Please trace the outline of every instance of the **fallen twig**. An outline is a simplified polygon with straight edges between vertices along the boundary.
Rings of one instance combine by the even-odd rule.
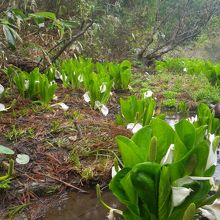
[[[87,191],[81,189],[71,184],[59,179],[59,178],[51,176],[47,174],[35,172],[35,173],[49,178],[57,181],[62,183],[67,186],[77,190],[80,192],[85,193],[87,193]]]

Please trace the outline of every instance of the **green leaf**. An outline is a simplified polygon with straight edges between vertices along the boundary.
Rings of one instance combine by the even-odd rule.
[[[46,18],[54,21],[56,20],[56,15],[54,13],[50,12],[37,12],[35,13],[29,14],[30,18],[31,17]]]
[[[15,152],[9,148],[2,145],[0,145],[0,154],[13,155]]]
[[[121,183],[121,180],[129,173],[131,169],[129,168],[124,168],[118,172],[111,181],[109,185],[110,190],[111,190],[116,197],[117,197],[120,202],[126,205],[130,204],[130,202],[129,197],[128,197],[124,188]]]
[[[193,147],[195,143],[196,137],[195,127],[189,121],[185,120],[181,120],[180,122],[175,125],[175,129],[182,142],[183,142],[187,149],[189,150]]]
[[[142,201],[145,207],[145,211],[148,212],[148,209],[152,216],[157,217],[158,192],[159,180],[161,167],[159,164],[150,162],[146,162],[144,163],[140,163],[133,167],[131,171],[131,180],[134,187]]]
[[[161,170],[159,185],[158,206],[158,220],[167,220],[168,217],[171,209],[171,190],[170,179],[170,175],[169,168],[165,166],[163,166]]]
[[[193,203],[191,203],[186,210],[183,217],[183,220],[193,220],[195,216],[196,212],[196,205]]]
[[[157,156],[156,162],[160,163],[162,159],[167,152],[167,151],[172,143],[174,143],[174,130],[170,127],[168,123],[163,120],[159,119],[152,119],[151,123],[153,131],[153,136],[156,136],[158,141]]]
[[[152,133],[152,128],[150,126],[146,126],[142,128],[139,131],[133,135],[131,139],[136,145],[142,149],[142,151],[144,151],[148,152],[149,147],[151,139]],[[146,157],[147,159],[147,154]]]
[[[137,164],[145,161],[146,157],[146,149],[143,149],[135,144],[133,141],[126,137],[122,136],[115,137],[122,157],[122,160],[124,164],[125,167],[130,167],[130,168]]]
[[[13,32],[11,32],[11,30],[9,26],[7,25],[3,25],[3,31],[6,39],[9,45],[10,45],[14,47],[15,47],[15,42],[16,38],[13,34]]]

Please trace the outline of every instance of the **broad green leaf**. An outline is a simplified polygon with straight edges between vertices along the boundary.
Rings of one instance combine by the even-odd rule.
[[[131,140],[139,147],[144,151],[148,152],[149,146],[151,140],[152,132],[152,128],[149,126],[145,126],[132,136]],[[147,154],[146,157],[147,159]]]
[[[124,168],[118,172],[111,181],[109,185],[110,190],[111,190],[116,197],[117,197],[120,202],[126,205],[128,205],[130,202],[129,197],[128,197],[124,188],[121,183],[121,180],[129,173],[131,169],[129,168]]]
[[[183,219],[184,220],[193,220],[195,216],[196,212],[196,205],[193,203],[191,203],[187,208],[184,214]]]
[[[34,17],[45,18],[55,21],[56,19],[56,15],[54,13],[50,12],[45,12],[41,11],[43,12],[38,12],[30,14],[29,15],[30,17]]]
[[[123,163],[125,167],[130,167],[130,168],[137,164],[145,161],[146,157],[146,149],[143,149],[135,144],[133,141],[126,137],[122,136],[119,136],[115,138],[118,145],[122,158]]]
[[[175,125],[175,129],[182,142],[183,142],[187,149],[189,150],[193,147],[195,143],[196,137],[195,127],[189,121],[185,120],[181,120],[180,122]]]
[[[136,215],[140,215],[140,213],[138,205],[138,197],[136,191],[135,191],[131,181],[130,175],[130,171],[124,178],[122,178],[120,182],[126,194],[129,199],[130,202],[127,204],[127,208],[128,208],[130,212]]]
[[[13,155],[15,152],[9,148],[2,145],[0,145],[0,154]]]
[[[153,132],[153,136],[157,137],[158,143],[157,154],[157,158],[156,160],[159,164],[160,162],[167,152],[168,148],[169,150],[170,145],[174,143],[174,131],[168,124],[168,123],[160,119],[152,119],[151,124]]]
[[[142,201],[151,214],[156,217],[157,215],[158,194],[158,191],[160,173],[161,167],[159,164],[150,162],[143,162],[145,163],[140,163],[133,167],[131,171],[131,180],[134,187]]]
[[[197,161],[196,166],[192,175],[195,176],[204,176],[204,174],[205,170],[208,157],[209,151],[209,146],[207,142],[208,141],[202,141],[204,142],[199,142],[201,143],[197,146],[196,147],[194,151],[196,155],[197,159]]]
[[[158,198],[158,220],[167,220],[168,217],[171,209],[171,190],[170,179],[170,175],[169,168],[165,166],[163,166],[161,170],[159,185]]]

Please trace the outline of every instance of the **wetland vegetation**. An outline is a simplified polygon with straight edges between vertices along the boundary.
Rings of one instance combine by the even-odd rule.
[[[66,193],[79,192],[75,197],[79,199],[82,194],[97,191],[97,202],[105,207],[107,219],[144,220],[168,220],[179,219],[188,220],[205,218],[212,219],[219,219],[219,214],[215,207],[220,196],[220,189],[214,175],[217,164],[217,155],[220,138],[220,120],[214,106],[220,102],[220,59],[195,56],[191,57],[189,50],[199,51],[212,41],[218,42],[220,2],[218,0],[202,1],[195,0],[161,1],[140,0],[118,1],[49,0],[45,1],[38,0],[30,1],[5,0],[0,3],[0,174],[0,219],[44,219],[51,207],[60,205],[64,202]],[[105,190],[110,191],[118,201],[118,207],[105,201]],[[182,116],[173,125],[166,122],[169,113]]]

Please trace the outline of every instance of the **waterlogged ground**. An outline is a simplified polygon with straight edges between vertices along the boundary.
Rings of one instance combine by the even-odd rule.
[[[102,186],[106,186],[111,177],[111,168],[113,163],[113,159],[118,150],[114,140],[115,136],[120,135],[132,136],[126,128],[115,125],[113,116],[118,109],[114,107],[116,100],[112,99],[113,100],[110,104],[110,114],[106,117],[97,111],[91,109],[84,101],[82,97],[83,93],[79,92],[78,93],[67,90],[61,88],[57,93],[58,100],[69,106],[68,112],[58,106],[56,107],[44,108],[38,105],[33,105],[30,101],[18,98],[15,106],[8,111],[1,114],[0,119],[0,144],[4,145],[13,149],[18,154],[26,154],[30,156],[30,162],[26,165],[21,165],[15,164],[15,177],[11,182],[11,189],[0,195],[0,216],[6,216],[6,213],[15,214],[19,211],[25,210],[26,216],[31,219],[37,219],[42,218],[50,207],[56,205],[58,200],[62,204],[64,193],[70,191],[87,191],[88,187],[94,187],[98,183]],[[0,159],[7,167],[7,161],[5,157],[0,157]],[[0,167],[0,173],[5,174],[4,167]],[[10,97],[11,100],[16,97],[16,93],[15,96]]]
[[[91,109],[83,100],[83,92],[78,92],[65,89],[60,87],[56,93],[58,100],[51,103],[63,102],[70,107],[66,112],[59,106],[46,108],[32,103],[28,100],[22,99],[13,89],[13,92],[8,91],[8,95],[1,101],[7,105],[11,103],[13,99],[16,99],[16,104],[8,111],[0,114],[0,144],[7,146],[14,150],[16,154],[26,154],[30,156],[30,162],[26,165],[21,165],[15,164],[15,177],[11,182],[11,189],[4,192],[0,192],[0,219],[16,216],[18,220],[29,219],[57,220],[64,219],[104,219],[108,211],[100,205],[97,201],[94,189],[98,182],[102,187],[106,187],[111,177],[111,168],[113,164],[113,160],[118,151],[114,139],[118,135],[124,135],[130,137],[131,133],[124,127],[115,125],[115,114],[119,113],[119,108],[118,101],[120,97],[125,97],[131,94],[130,92],[120,93],[114,93],[108,106],[110,113],[106,118],[99,112]],[[171,125],[175,123],[182,117],[189,117],[189,115],[168,116],[166,119]],[[157,99],[158,108],[156,113],[159,114],[164,95],[159,92],[154,94]],[[110,193],[103,193],[104,199],[113,207],[117,206]],[[0,175],[4,174],[7,166],[7,161],[5,157],[0,156],[0,160],[3,165],[0,169]],[[133,87],[133,93],[141,94],[141,89]],[[77,193],[75,192],[85,191],[90,192],[87,194]],[[146,81],[149,76],[146,75],[141,81]],[[158,83],[152,81],[151,85],[155,84],[158,88]],[[189,98],[186,103],[191,103],[192,99]],[[220,171],[218,166],[216,177]],[[4,84],[5,88],[8,86]]]
[[[96,219],[104,220],[108,214],[108,210],[102,206],[100,202],[98,201],[97,200],[96,194],[94,190],[92,190],[88,193],[90,194],[69,193],[68,198],[62,205],[55,208],[50,209],[46,215],[42,220],[75,220],[79,219],[82,220],[98,220]],[[108,205],[114,208],[118,208],[119,204],[115,198],[114,198],[110,192],[105,192],[102,194],[103,198]]]

